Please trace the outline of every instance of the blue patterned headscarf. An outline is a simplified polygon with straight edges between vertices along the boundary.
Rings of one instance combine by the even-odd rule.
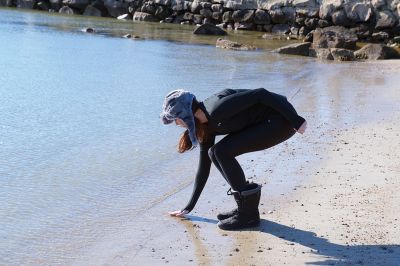
[[[163,124],[169,124],[173,122],[176,118],[180,118],[184,121],[188,128],[189,134],[190,139],[192,143],[192,147],[198,146],[198,141],[196,136],[196,132],[194,116],[192,110],[192,103],[195,98],[194,94],[187,91],[181,90],[173,90],[165,97],[163,105],[163,109],[160,115]]]

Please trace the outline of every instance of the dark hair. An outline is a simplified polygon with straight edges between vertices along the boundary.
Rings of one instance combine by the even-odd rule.
[[[189,130],[185,130],[183,134],[180,137],[177,148],[179,153],[183,153],[187,151],[192,149],[192,143],[189,136]],[[206,142],[208,137],[207,128],[207,124],[205,123],[201,123],[195,116],[194,121],[195,119],[196,136],[199,142],[202,143]],[[199,104],[196,99],[194,99],[192,105],[192,112],[195,113],[195,111],[199,108]]]

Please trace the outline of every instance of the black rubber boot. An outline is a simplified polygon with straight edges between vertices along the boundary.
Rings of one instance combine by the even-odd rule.
[[[246,186],[249,188],[241,192],[232,192],[236,201],[238,206],[237,213],[230,217],[224,220],[218,222],[218,228],[225,230],[238,230],[258,226],[260,222],[260,217],[258,208],[261,195],[261,185],[255,184],[257,183],[253,183]]]
[[[219,213],[217,216],[217,218],[219,221],[224,220],[233,216],[237,214],[238,214],[238,208],[236,208],[230,211]],[[227,191],[227,195],[233,195],[231,188]],[[246,188],[251,184],[247,179],[246,184]],[[251,188],[250,186],[249,188]]]

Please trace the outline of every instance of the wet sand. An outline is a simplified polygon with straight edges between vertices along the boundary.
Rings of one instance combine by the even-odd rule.
[[[239,157],[248,178],[264,185],[260,208],[262,222],[260,227],[236,232],[221,231],[217,227],[216,213],[235,207],[233,199],[225,193],[228,188],[223,179],[214,169],[194,211],[184,219],[169,217],[166,212],[181,208],[189,198],[192,188],[191,184],[151,208],[140,213],[132,213],[134,224],[129,229],[105,238],[99,243],[83,251],[76,265],[284,265],[400,265],[400,216],[399,211],[400,191],[400,124],[400,61],[343,64],[331,71],[331,65],[327,63],[316,63],[316,72],[301,78],[298,85],[303,89],[292,101],[298,111],[308,120],[309,126],[304,136],[297,134],[287,142],[268,150]],[[280,177],[274,183],[269,182],[271,176]]]

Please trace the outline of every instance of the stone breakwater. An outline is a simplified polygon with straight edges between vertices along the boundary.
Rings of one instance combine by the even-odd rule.
[[[29,9],[34,9],[67,14],[77,14],[91,16],[113,17],[126,20],[190,24],[200,24],[211,23],[224,28],[240,30],[254,30],[299,37],[303,37],[317,28],[323,28],[331,26],[342,26],[353,29],[360,40],[386,42],[400,34],[400,0],[374,0],[370,1],[350,0],[196,0],[192,1],[174,0],[0,0],[0,6],[15,7]]]

